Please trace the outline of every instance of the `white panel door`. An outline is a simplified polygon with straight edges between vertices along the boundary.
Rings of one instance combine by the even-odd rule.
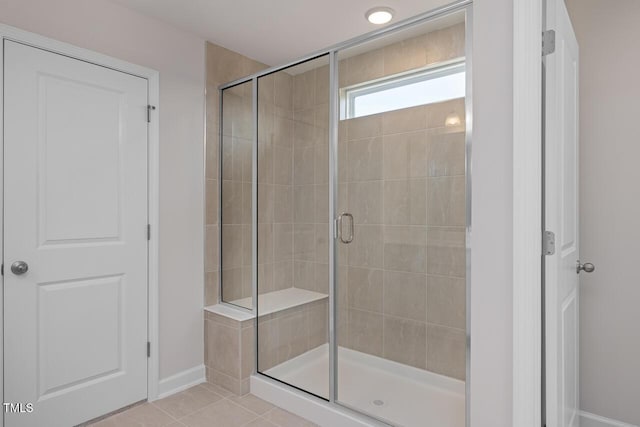
[[[5,177],[4,256],[4,352],[5,402],[33,403],[33,413],[5,413],[5,426],[72,426],[147,398],[147,120],[147,80],[19,43],[5,41],[4,73],[4,171]],[[11,265],[19,261],[28,264],[28,271],[22,275],[12,272]]]
[[[545,257],[546,368],[547,427],[575,427],[579,425],[579,345],[579,296],[577,264],[579,257],[578,192],[578,44],[563,0],[547,0],[547,27],[556,31],[556,51],[546,57],[545,150],[545,227],[556,234],[556,253]]]

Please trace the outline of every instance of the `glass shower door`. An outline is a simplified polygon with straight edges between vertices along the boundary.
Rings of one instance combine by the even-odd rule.
[[[466,94],[465,11],[413,26],[399,32],[338,52],[340,114],[337,150],[338,164],[337,185],[336,295],[337,299],[336,400],[343,405],[393,424],[412,426],[424,425],[465,426],[464,382],[466,370],[466,240],[466,156],[465,99]]]
[[[328,54],[258,78],[258,239],[257,364],[258,371],[270,377],[324,398],[329,399],[329,279],[328,140],[328,106],[329,84]]]

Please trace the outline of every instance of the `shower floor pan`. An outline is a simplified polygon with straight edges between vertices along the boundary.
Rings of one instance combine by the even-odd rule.
[[[338,401],[346,407],[374,416],[396,426],[413,427],[465,427],[465,382],[356,351],[340,347],[338,351]],[[252,378],[252,393],[323,426],[339,427],[377,425],[361,417],[349,416],[347,411],[341,411],[334,406],[290,391],[276,390],[280,385],[262,380],[259,375]],[[329,396],[329,345],[325,344],[268,370],[264,374],[321,396]]]

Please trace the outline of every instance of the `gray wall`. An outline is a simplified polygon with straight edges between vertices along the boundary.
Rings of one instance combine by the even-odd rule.
[[[160,348],[160,379],[203,364],[203,205],[202,182],[204,110],[204,41],[161,22],[144,16],[111,2],[103,0],[0,0],[0,22],[160,71],[160,261],[159,306]],[[183,265],[192,265],[184,270]]]
[[[513,2],[509,0],[476,0],[474,4],[473,53],[473,111],[472,198],[473,220],[471,267],[471,399],[470,404],[472,427],[512,427],[512,319],[513,302],[512,281],[513,240],[512,225],[512,199],[513,72]]]
[[[640,188],[640,167],[640,139],[638,130],[640,90],[640,3],[636,0],[566,0],[580,47],[580,208],[581,258],[596,264],[596,270],[593,274],[580,276],[580,340],[581,410],[640,426],[640,279],[636,269],[640,252]]]

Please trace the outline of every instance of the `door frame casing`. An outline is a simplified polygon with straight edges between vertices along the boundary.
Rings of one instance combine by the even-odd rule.
[[[538,427],[542,425],[542,228],[542,128],[543,124],[542,109],[542,50],[543,0],[514,0],[513,21],[513,262],[513,408],[513,425],[520,427]]]
[[[151,237],[148,243],[148,340],[150,344],[150,354],[147,365],[147,397],[150,401],[158,398],[159,370],[158,296],[159,204],[159,71],[126,62],[115,58],[0,23],[0,57],[4,58],[4,40],[10,40],[58,54],[146,79],[148,88],[148,103],[156,107],[148,124],[148,150],[147,154],[148,170],[147,198],[148,220],[151,227]],[[0,194],[4,186],[4,160],[3,156],[4,140],[4,102],[0,102],[0,174]],[[0,195],[0,259],[4,259],[4,217],[4,193]],[[2,292],[0,292],[0,330],[3,335],[4,300]],[[4,370],[0,368],[0,400],[4,402]],[[4,366],[4,338],[0,342],[0,365]],[[4,81],[4,59],[0,67],[0,81]],[[0,87],[0,100],[4,99],[4,83]],[[0,417],[0,427],[4,426],[4,417]],[[4,275],[0,280],[4,290]]]

